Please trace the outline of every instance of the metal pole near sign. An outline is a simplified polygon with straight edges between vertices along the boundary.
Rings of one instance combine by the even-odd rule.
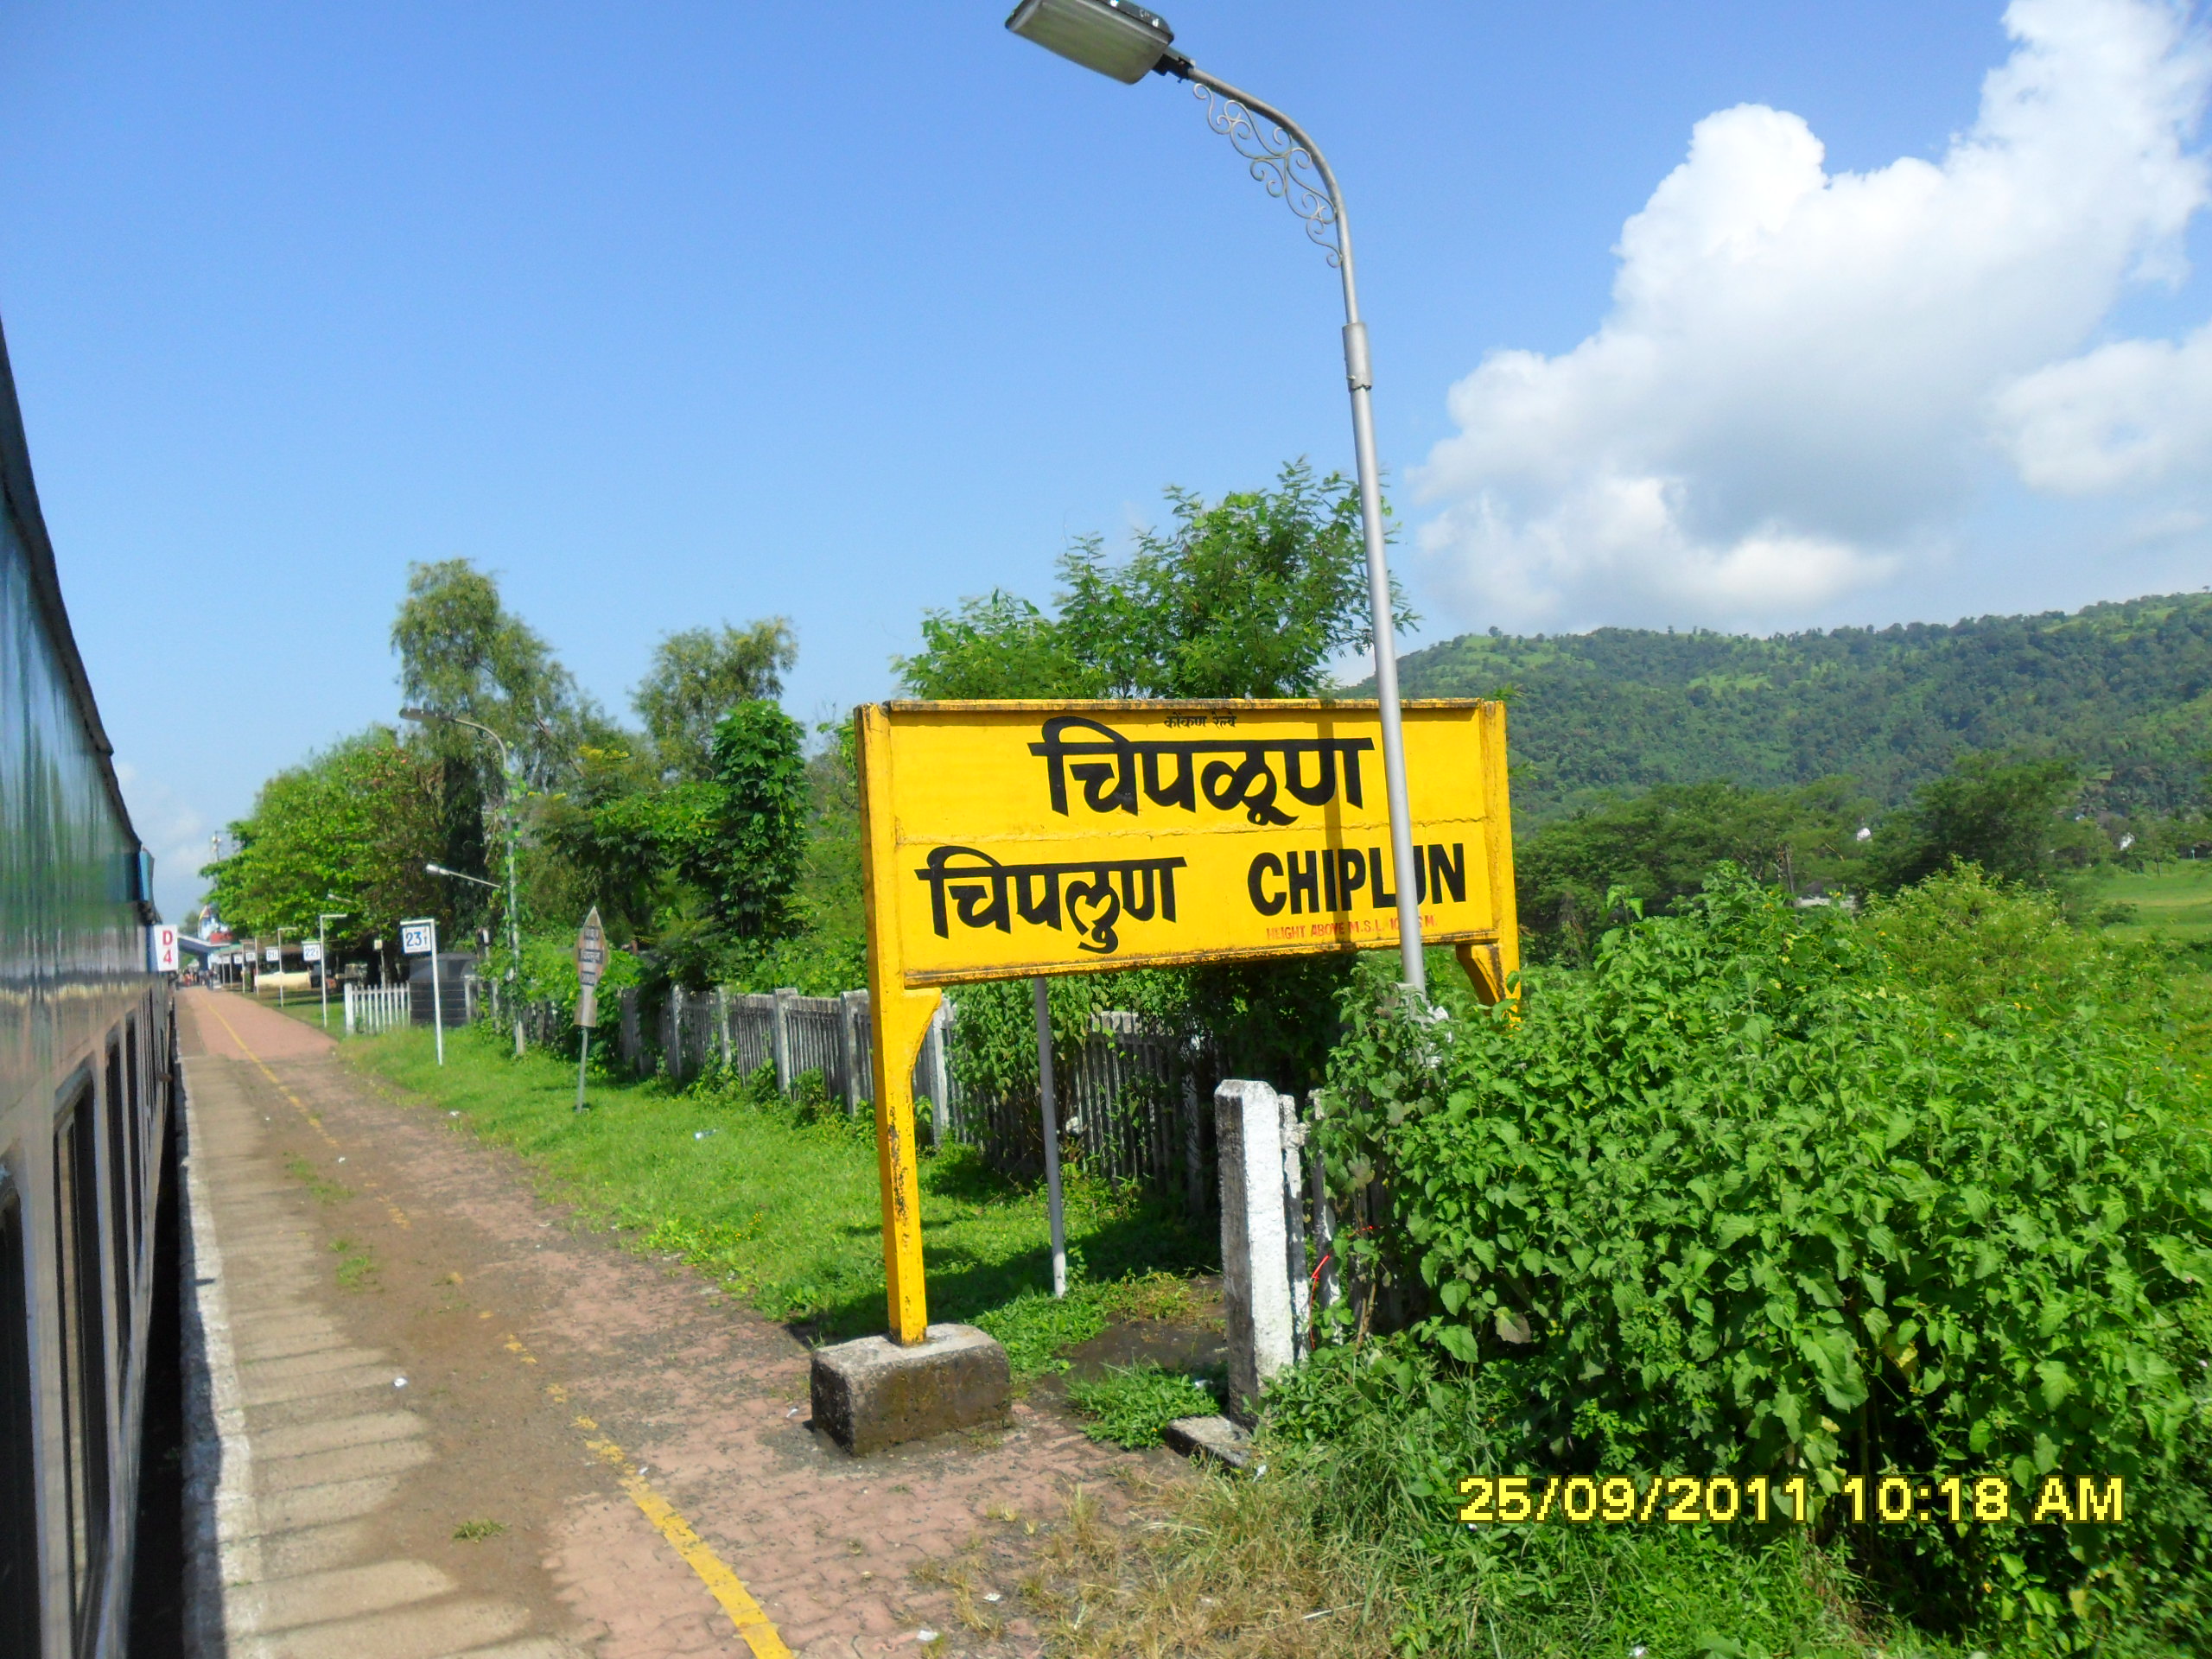
[[[1039,1074],[1039,1089],[1048,1203],[1048,1216],[1052,1262],[1052,1295],[1064,1299],[1068,1287],[1064,1210],[1058,1141],[1058,1132],[1048,989],[1045,976],[1033,978]]]
[[[590,1034],[596,1023],[596,989],[602,978],[607,958],[605,935],[596,907],[592,908],[580,930],[575,951],[580,988],[575,1019],[581,1038],[575,1111],[586,1109],[586,1081]]]
[[[418,918],[401,923],[401,944],[403,956],[429,955],[431,970],[430,980],[438,1065],[443,1065],[442,1014],[442,996],[440,981],[436,923],[435,918]]]

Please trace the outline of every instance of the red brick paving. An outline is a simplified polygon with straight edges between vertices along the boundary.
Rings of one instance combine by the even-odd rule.
[[[502,1344],[511,1332],[535,1361],[529,1377],[566,1394],[521,1421],[484,1423],[481,1432],[514,1439],[517,1458],[566,1459],[576,1465],[539,1567],[575,1622],[566,1638],[609,1659],[747,1651],[696,1577],[672,1591],[674,1553],[583,1450],[574,1414],[592,1418],[741,1579],[798,1655],[893,1652],[934,1629],[951,1653],[1037,1652],[1039,1642],[1025,1634],[981,1645],[956,1620],[950,1592],[913,1580],[917,1564],[950,1557],[977,1537],[1022,1534],[992,1516],[1055,1516],[1073,1485],[1106,1486],[1141,1459],[1092,1444],[1058,1414],[1017,1403],[1011,1433],[928,1443],[856,1460],[817,1440],[806,1424],[807,1355],[790,1332],[732,1304],[691,1274],[637,1256],[537,1199],[518,1160],[468,1138],[442,1115],[346,1067],[321,1033],[236,995],[188,992],[187,1004],[210,1003],[322,1123],[313,1146],[347,1157],[346,1177],[405,1214],[376,1243],[391,1255],[384,1294],[401,1328],[379,1333],[404,1362],[410,1332],[423,1342],[422,1370],[442,1368],[461,1398],[472,1376],[523,1365]],[[397,1304],[428,1294],[464,1297],[480,1317],[436,1321]],[[211,1052],[236,1051],[216,1020],[200,1020]],[[1002,1614],[1016,1611],[1011,1582],[988,1586],[1006,1594]],[[462,1274],[462,1291],[446,1289],[447,1272]]]

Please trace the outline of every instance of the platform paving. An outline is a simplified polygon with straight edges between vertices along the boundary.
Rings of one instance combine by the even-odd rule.
[[[188,1605],[188,1650],[232,1658],[656,1659],[661,1655],[817,1656],[896,1652],[930,1639],[935,1654],[1033,1655],[1044,1643],[1011,1593],[1025,1543],[1077,1484],[1110,1496],[1135,1459],[1086,1441],[1064,1416],[1018,1402],[1011,1432],[955,1438],[854,1460],[810,1429],[806,1351],[788,1332],[739,1307],[683,1268],[639,1256],[538,1198],[518,1161],[469,1138],[443,1113],[347,1067],[320,1032],[233,994],[184,995],[188,1086],[193,1438],[188,1491],[199,1525]],[[913,1570],[963,1553],[1002,1590],[1007,1617],[980,1630],[956,1618],[950,1592]]]

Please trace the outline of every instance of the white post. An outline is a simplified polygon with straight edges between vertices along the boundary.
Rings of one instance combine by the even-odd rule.
[[[1255,1413],[1262,1383],[1293,1363],[1292,1307],[1287,1277],[1280,1107],[1274,1090],[1264,1083],[1231,1080],[1218,1084],[1215,1096],[1218,1165],[1221,1185],[1221,1242],[1230,1360],[1229,1391],[1230,1410],[1249,1419]]]
[[[1057,1119],[1050,1009],[1046,979],[1041,976],[1033,978],[1033,1001],[1038,1035],[1039,1084],[1054,1297],[1065,1297],[1067,1287],[1067,1273],[1065,1224],[1058,1143],[1058,1127]]]
[[[950,1078],[947,1046],[951,1014],[950,999],[943,1000],[931,1023],[927,1053],[932,1109],[933,1144],[941,1147],[948,1141],[950,1132]]]
[[[442,1020],[442,991],[436,925],[434,918],[430,924],[430,943],[429,963],[432,971],[430,976],[436,1048],[437,1063],[442,1068],[444,1062]]]
[[[354,987],[349,981],[343,988],[344,1032],[349,1036],[355,1034],[356,1027],[355,1022]]]

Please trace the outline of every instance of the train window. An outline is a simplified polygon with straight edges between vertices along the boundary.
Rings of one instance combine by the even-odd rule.
[[[56,1254],[58,1302],[63,1323],[60,1348],[71,1604],[80,1640],[93,1613],[94,1594],[106,1540],[109,1499],[109,1424],[98,1204],[98,1121],[89,1078],[85,1078],[59,1119],[55,1141]]]
[[[130,1158],[127,1146],[129,1107],[124,1085],[124,1043],[111,1040],[107,1052],[105,1072],[105,1107],[111,1243],[110,1263],[113,1283],[112,1306],[117,1326],[116,1352],[118,1379],[128,1375],[135,1260],[129,1231]]]
[[[8,1170],[0,1166],[0,1652],[29,1655],[41,1651],[40,1585],[33,1412],[34,1378],[22,1205]]]

